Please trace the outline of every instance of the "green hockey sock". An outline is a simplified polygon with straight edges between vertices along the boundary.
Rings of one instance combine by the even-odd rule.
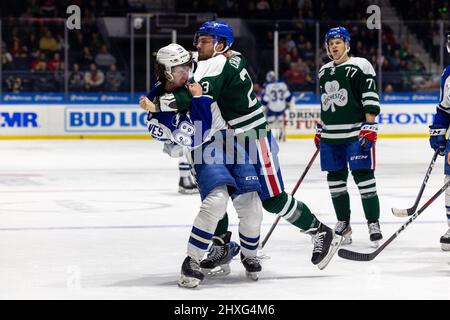
[[[302,202],[295,199],[290,195],[284,192],[276,196],[263,201],[263,206],[266,211],[277,214],[292,224],[299,228],[303,230],[307,230],[311,228],[318,227],[319,222],[316,218],[311,212],[307,205]]]
[[[373,170],[354,170],[352,174],[357,185],[360,193],[365,216],[368,222],[375,222],[379,220],[380,215],[380,211],[379,200],[376,189],[376,183]]]
[[[350,200],[349,195],[347,189],[347,184],[348,172],[347,167],[338,171],[333,171],[328,173],[327,178],[328,183],[333,205],[335,210],[336,216],[339,221],[345,221],[350,219],[351,210],[350,209]]]
[[[228,226],[229,222],[228,219],[228,215],[226,212],[224,216],[218,223],[216,229],[214,233],[215,236],[219,236],[222,235],[228,231]]]
[[[332,201],[335,211],[337,219],[337,220],[342,221],[349,221],[350,219],[351,212],[350,207],[350,200],[348,192],[344,192],[339,195],[335,197],[332,197]]]

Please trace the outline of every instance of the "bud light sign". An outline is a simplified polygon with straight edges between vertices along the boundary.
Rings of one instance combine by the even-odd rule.
[[[65,109],[65,131],[68,132],[146,132],[147,130],[146,123],[147,113],[133,106],[132,108],[127,108],[122,106],[118,107],[109,106],[111,107],[93,107],[89,108],[85,107],[69,107]]]

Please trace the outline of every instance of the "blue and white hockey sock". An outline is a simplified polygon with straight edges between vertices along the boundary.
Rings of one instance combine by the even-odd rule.
[[[191,165],[185,161],[180,160],[179,163],[179,168],[180,176],[181,178],[185,177],[189,177],[191,175],[190,171],[191,169]]]
[[[217,224],[223,217],[226,211],[229,196],[226,185],[220,185],[212,190],[202,202],[199,212],[194,221],[188,244],[187,252],[188,256],[197,261],[201,261],[212,239]]]
[[[246,257],[255,257],[257,254],[257,248],[258,250],[260,236],[258,234],[256,237],[252,237],[246,236],[239,232],[239,234],[241,249],[242,254]]]
[[[193,225],[191,232],[188,244],[188,248],[187,253],[190,257],[198,262],[201,261],[204,255],[207,250],[213,236],[213,233],[208,232],[200,229],[194,226]]]

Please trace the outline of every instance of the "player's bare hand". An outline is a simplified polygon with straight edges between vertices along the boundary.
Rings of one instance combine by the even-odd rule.
[[[147,97],[143,96],[141,96],[139,102],[139,106],[143,109],[150,112],[156,112],[156,107],[154,103],[150,101]]]
[[[202,86],[198,83],[193,83],[188,85],[188,88],[192,96],[201,96],[202,94]]]

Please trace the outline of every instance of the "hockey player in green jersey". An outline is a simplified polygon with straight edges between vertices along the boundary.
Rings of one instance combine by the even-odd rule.
[[[252,81],[245,67],[247,62],[240,54],[229,50],[234,40],[231,28],[225,22],[209,21],[203,24],[196,33],[195,44],[198,50],[198,64],[194,74],[194,81],[199,82],[203,88],[203,94],[212,96],[218,105],[222,116],[236,135],[238,140],[243,143],[255,166],[262,189],[260,196],[265,210],[279,215],[298,228],[313,236],[313,253],[311,261],[321,269],[326,267],[341,243],[342,237],[333,233],[331,229],[317,219],[303,202],[298,201],[284,191],[283,181],[277,155],[278,145],[272,137],[270,130],[263,113],[263,109],[254,92]],[[178,93],[171,97],[167,95],[158,101],[160,111],[176,109],[181,111],[190,105],[185,95]]]
[[[379,97],[377,93],[375,74],[374,68],[367,59],[355,57],[349,57],[350,43],[350,35],[344,27],[337,27],[329,30],[325,37],[325,45],[328,55],[332,61],[322,66],[319,72],[322,125],[318,123],[318,128],[315,138],[315,144],[321,151],[321,169],[328,172],[327,179],[338,222],[335,228],[335,233],[344,236],[343,244],[351,244],[350,207],[350,201],[347,189],[348,167],[349,167],[359,190],[372,244],[376,247],[382,236],[379,224],[380,209],[374,173],[375,165],[375,143],[377,139],[378,125],[375,121],[375,117],[380,111]]]

